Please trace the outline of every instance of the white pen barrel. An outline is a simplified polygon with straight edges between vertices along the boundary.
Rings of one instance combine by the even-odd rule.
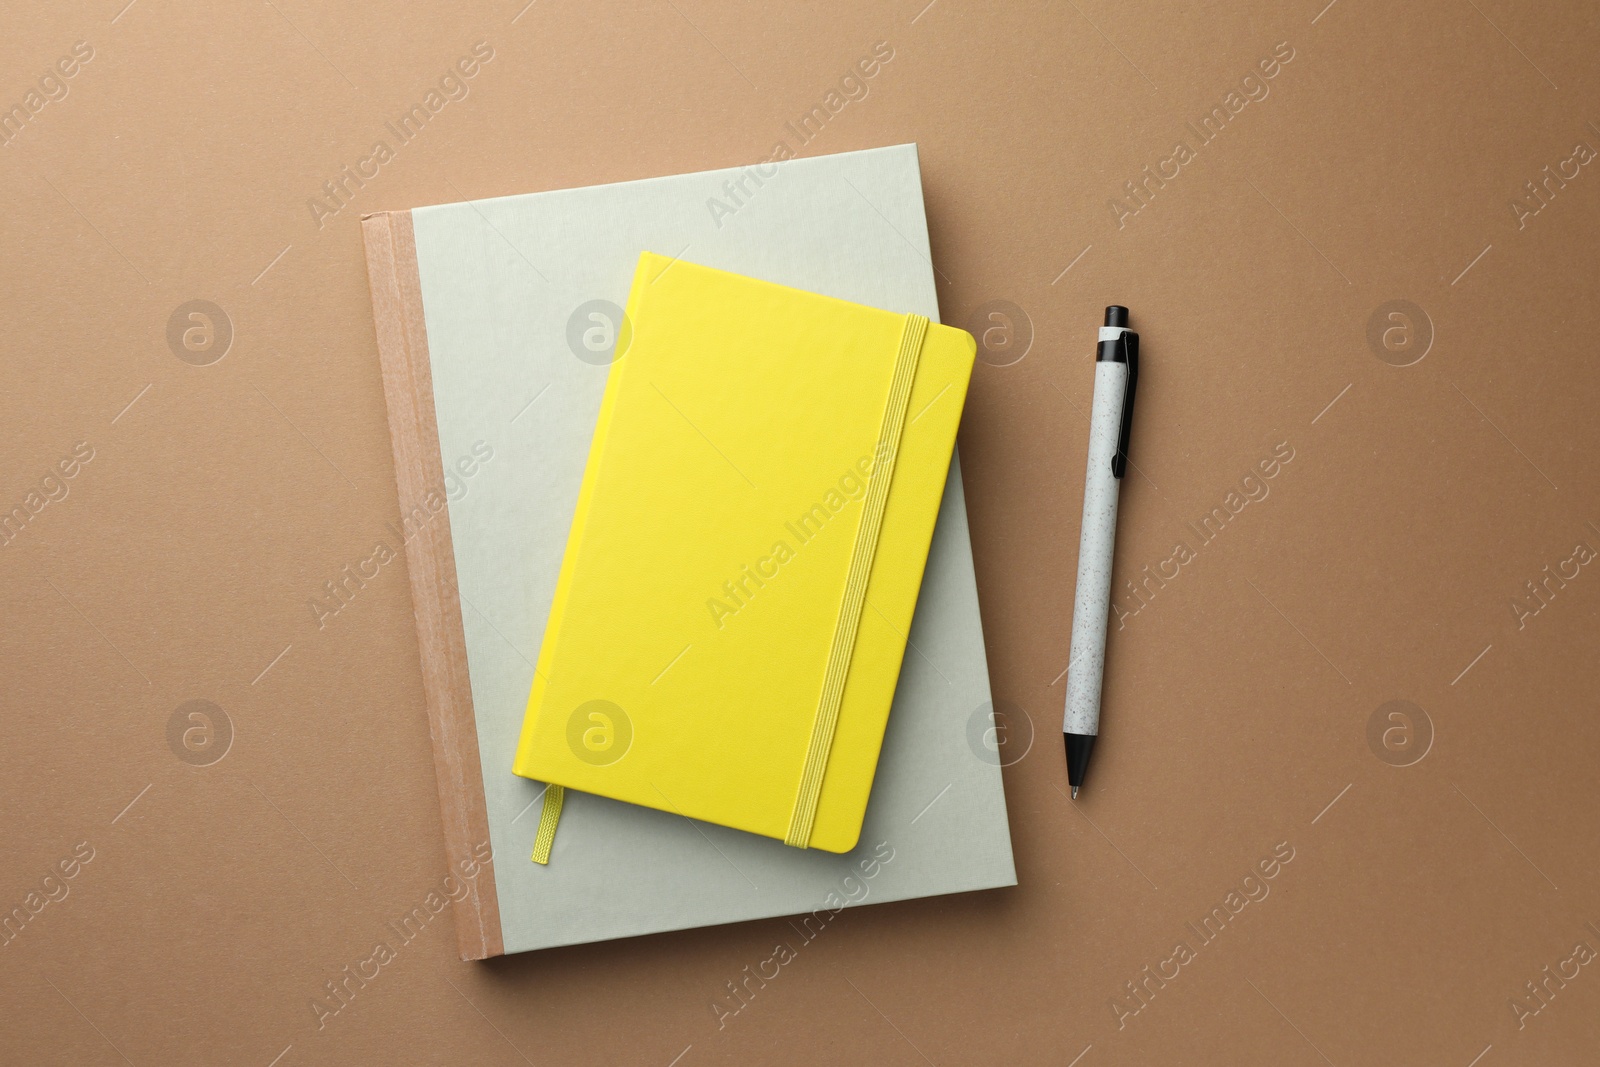
[[[1112,474],[1112,459],[1116,452],[1129,369],[1126,363],[1099,360],[1095,365],[1095,382],[1090,420],[1090,434],[1065,707],[1064,732],[1094,735],[1098,729],[1120,481]]]

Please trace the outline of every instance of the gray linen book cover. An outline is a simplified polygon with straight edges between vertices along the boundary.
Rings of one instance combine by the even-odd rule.
[[[607,375],[638,254],[646,250],[899,312],[939,317],[915,146],[900,146],[602,186],[416,209],[410,213],[483,784],[503,952],[509,952],[1016,884],[999,764],[990,734],[990,694],[958,459],[953,461],[858,849],[844,855],[790,848],[774,840],[569,790],[549,866],[530,862],[543,787],[511,773],[512,760]]]

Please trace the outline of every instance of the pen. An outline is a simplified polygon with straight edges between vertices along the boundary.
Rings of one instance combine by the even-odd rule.
[[[1098,732],[1120,480],[1125,473],[1133,404],[1138,373],[1138,335],[1128,329],[1129,309],[1115,305],[1107,307],[1097,349],[1077,581],[1074,604],[1063,729],[1071,797],[1077,798]]]

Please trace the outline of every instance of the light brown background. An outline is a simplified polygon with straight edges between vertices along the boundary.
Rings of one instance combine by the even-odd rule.
[[[1499,0],[1118,5],[1102,0],[979,6],[950,1],[769,9],[687,0],[623,4],[108,3],[6,5],[0,103],[11,104],[80,39],[95,57],[0,155],[4,379],[0,400],[0,507],[9,511],[78,440],[96,456],[0,555],[0,906],[8,912],[83,840],[96,856],[0,953],[0,1061],[20,1063],[819,1063],[1570,1064],[1594,1062],[1600,971],[1588,966],[1520,1031],[1508,1001],[1600,924],[1594,667],[1600,575],[1587,568],[1519,631],[1510,600],[1582,540],[1597,548],[1599,173],[1591,163],[1521,230],[1509,201],[1580,140],[1600,149],[1600,18],[1588,5]],[[918,141],[946,321],[1002,298],[1024,310],[1034,341],[1020,363],[978,367],[961,441],[995,696],[1024,708],[1037,741],[1014,721],[1006,777],[1020,884],[1017,889],[847,911],[720,1030],[710,1003],[794,931],[778,920],[462,965],[443,916],[319,1030],[309,1001],[444,879],[443,850],[406,577],[394,563],[321,631],[305,603],[399,518],[357,217],[363,212],[754,162],[880,40],[895,57],[803,152]],[[1296,457],[1111,643],[1102,744],[1083,803],[1068,805],[1058,741],[1095,326],[1110,301],[1132,306],[1145,357],[1118,552],[1120,581],[1155,563],[1279,441]],[[319,229],[305,202],[481,39],[496,57],[346,208]],[[1111,1002],[1282,841],[1296,850],[1270,890],[1120,1029]],[[1121,230],[1106,204],[1284,40],[1296,58]],[[167,317],[191,298],[217,302],[236,331],[225,359],[196,368],[168,349]],[[1368,347],[1368,316],[1394,298],[1418,303],[1436,335],[1422,362],[1396,369]],[[167,722],[192,698],[220,705],[236,735],[223,760],[196,768],[168,747]],[[1434,739],[1420,763],[1391,767],[1367,743],[1367,720],[1393,698],[1424,708]]]

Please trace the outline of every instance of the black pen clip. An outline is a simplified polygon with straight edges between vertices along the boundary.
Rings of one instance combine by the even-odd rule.
[[[1137,334],[1130,331],[1124,331],[1118,339],[1128,370],[1128,376],[1121,414],[1117,449],[1111,460],[1111,467],[1114,478],[1123,479],[1126,470],[1133,409],[1138,373],[1139,338]]]

